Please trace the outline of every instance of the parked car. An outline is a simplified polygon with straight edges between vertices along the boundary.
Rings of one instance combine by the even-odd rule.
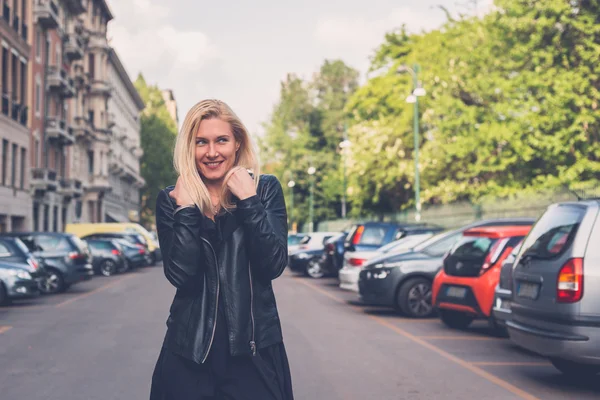
[[[522,241],[520,244],[516,246],[507,258],[503,262],[501,268],[499,281],[495,291],[493,314],[496,324],[500,327],[506,329],[506,322],[510,320],[511,314],[512,288],[512,279],[513,269],[516,257],[521,248]]]
[[[567,202],[551,205],[540,218],[524,241],[513,271],[513,295],[511,305],[512,316],[507,325],[511,340],[519,346],[547,357],[558,370],[567,375],[578,377],[595,375],[600,372],[600,248],[599,200],[584,200],[576,202]]]
[[[434,278],[442,266],[443,256],[463,237],[463,232],[470,228],[490,226],[497,226],[520,225],[531,226],[535,220],[530,218],[508,218],[475,222],[464,227],[434,236],[417,246],[411,251],[394,255],[388,255],[369,260],[360,273],[359,280],[359,294],[363,303],[368,304],[394,307],[398,312],[411,317],[422,318],[431,316],[433,312],[431,300],[431,286]]]
[[[36,272],[35,275],[39,278],[45,277],[45,270],[42,261],[33,256],[33,255],[27,247],[18,237],[0,236],[0,262],[9,262],[27,264]]]
[[[356,225],[352,227],[346,238],[345,245],[345,251],[370,251],[375,250],[393,241],[398,240],[406,236],[424,233],[439,233],[443,231],[441,227],[422,224],[418,225],[413,224],[393,223],[369,222]]]
[[[307,268],[307,275],[313,278],[318,279],[327,276],[333,276],[337,275],[339,269],[338,265],[343,264],[339,259],[343,251],[345,240],[347,233],[343,232],[326,240],[324,244],[324,249],[318,262],[311,262],[310,268]]]
[[[288,246],[292,246],[299,245],[301,240],[303,239],[305,235],[303,234],[292,233],[288,233]]]
[[[138,223],[127,222],[125,223],[85,223],[67,224],[65,228],[65,232],[74,234],[81,238],[100,233],[120,233],[137,234],[142,236],[150,253],[149,258],[151,262],[151,265],[155,265],[157,261],[161,261],[162,257],[158,242],[156,240],[154,236]]]
[[[146,239],[143,236],[136,233],[97,233],[89,235],[83,237],[83,240],[107,240],[120,239],[125,240],[134,245],[138,248],[144,250],[144,255],[146,259],[146,265],[155,265],[152,257],[151,252],[148,247]]]
[[[15,232],[2,234],[2,236],[17,237],[24,243],[36,259],[42,261],[48,277],[43,282],[41,289],[43,293],[57,293],[65,291],[74,284],[91,279],[93,275],[92,261],[90,252],[86,244],[75,235],[62,233],[40,232]]]
[[[288,266],[291,271],[301,273],[308,276],[314,272],[308,270],[316,268],[320,268],[318,265],[322,258],[324,250],[323,248],[312,248],[314,249],[298,250],[288,256]]]
[[[92,256],[92,262],[94,273],[108,277],[120,272],[126,271],[129,267],[120,245],[114,239],[83,239],[89,246]]]
[[[38,270],[28,263],[0,261],[0,305],[6,305],[15,299],[19,299],[35,297],[40,294],[40,284],[39,277],[36,277]]]
[[[483,318],[489,320],[495,334],[505,336],[504,330],[495,323],[492,312],[495,290],[500,277],[500,271],[502,263],[530,231],[531,226],[503,226],[497,227],[471,228],[463,233],[463,238],[456,244],[443,260],[443,267],[435,277],[432,288],[432,302],[437,310],[441,320],[446,326],[457,329],[465,329],[476,319]]]
[[[340,288],[357,292],[359,291],[358,286],[359,277],[362,267],[367,261],[376,257],[380,257],[389,254],[396,254],[400,252],[409,251],[419,244],[431,237],[434,233],[423,233],[414,235],[406,236],[401,239],[392,242],[375,250],[367,251],[346,251],[344,255],[344,262],[343,267],[339,272]]]
[[[131,242],[124,239],[114,239],[121,247],[124,255],[130,268],[136,268],[143,267],[150,264],[147,250],[131,243]]]
[[[288,255],[295,253],[299,250],[308,250],[323,249],[326,241],[332,237],[340,234],[340,232],[314,232],[305,234],[298,244],[288,246]]]

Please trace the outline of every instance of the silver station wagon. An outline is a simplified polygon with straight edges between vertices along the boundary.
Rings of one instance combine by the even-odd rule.
[[[557,369],[565,374],[579,377],[599,374],[600,370],[600,222],[598,217],[600,200],[584,200],[583,201],[559,203],[550,206],[538,221],[524,241],[514,264],[511,309],[512,315],[507,324],[511,339],[519,346],[547,357]]]

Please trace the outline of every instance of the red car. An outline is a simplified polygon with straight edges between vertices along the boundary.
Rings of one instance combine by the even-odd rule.
[[[496,287],[499,281],[502,262],[530,231],[531,226],[500,226],[498,227],[475,228],[465,231],[462,240],[457,243],[444,259],[443,268],[435,277],[432,290],[432,303],[438,311],[441,319],[446,325],[452,328],[463,329],[469,326],[474,319],[483,318],[490,320],[492,327],[499,333],[505,333],[494,323],[492,310]]]

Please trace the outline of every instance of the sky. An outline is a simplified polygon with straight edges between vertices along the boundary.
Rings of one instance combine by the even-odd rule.
[[[405,24],[410,31],[416,32],[438,28],[445,20],[445,15],[436,5],[443,5],[453,12],[475,12],[474,2],[480,14],[490,7],[491,0],[308,0],[299,1],[279,0],[227,1],[185,0],[106,0],[115,18],[109,24],[109,39],[122,61],[132,80],[141,72],[148,83],[157,85],[162,89],[172,89],[178,104],[180,122],[194,104],[203,99],[216,98],[228,103],[251,132],[259,135],[263,132],[262,123],[267,121],[279,97],[280,83],[288,73],[294,73],[309,80],[326,59],[340,59],[360,72],[363,81],[369,66],[369,58],[384,39],[384,34]]]

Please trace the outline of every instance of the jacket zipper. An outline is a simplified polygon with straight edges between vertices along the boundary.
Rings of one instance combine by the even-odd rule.
[[[256,347],[255,338],[255,324],[253,310],[253,292],[252,275],[251,270],[250,263],[248,263],[248,267],[250,282],[250,294],[251,298],[250,305],[250,313],[252,324],[252,335],[250,343],[249,342],[251,351],[253,356],[255,356],[257,351]]]
[[[217,320],[218,316],[218,310],[220,283],[220,279],[218,267],[218,261],[216,253],[214,249],[208,240],[202,237],[200,238],[208,244],[212,251],[215,258],[216,271],[217,279],[217,289],[215,307],[215,312],[213,328],[211,337],[208,348],[202,361],[203,364],[208,356],[213,342],[216,329]]]

